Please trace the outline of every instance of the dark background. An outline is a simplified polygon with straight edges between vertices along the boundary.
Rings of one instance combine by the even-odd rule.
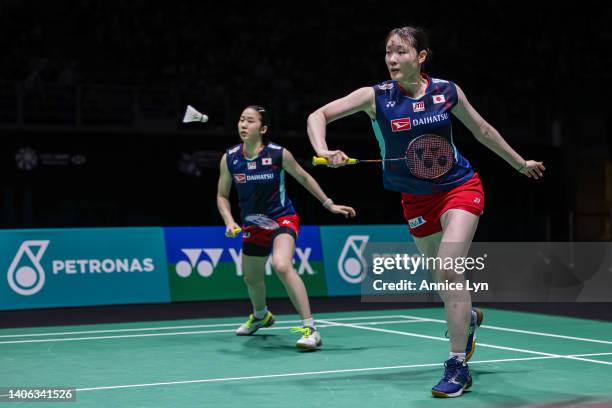
[[[427,70],[432,76],[458,82],[475,108],[527,159],[543,160],[547,168],[545,179],[536,181],[522,177],[455,121],[455,144],[482,176],[487,204],[476,237],[476,241],[596,240],[611,239],[612,178],[609,100],[612,69],[610,54],[612,7],[606,1],[551,4],[516,2],[287,2],[187,1],[158,3],[143,1],[54,1],[0,0],[0,131],[1,137],[0,228],[123,226],[221,225],[215,202],[219,160],[225,148],[239,142],[235,123],[245,105],[262,104],[272,116],[271,139],[289,149],[306,165],[313,153],[305,131],[307,115],[319,106],[359,88],[387,80],[383,40],[390,29],[410,23],[428,28],[434,53]],[[328,214],[298,183],[289,179],[287,188],[304,224],[403,223],[399,194],[383,190],[380,168],[366,165],[339,169],[313,168],[308,169],[336,202],[355,206],[360,216],[350,221]],[[366,114],[358,114],[328,126],[328,144],[355,157],[376,158],[379,150]],[[211,116],[207,124],[181,124],[187,103]]]

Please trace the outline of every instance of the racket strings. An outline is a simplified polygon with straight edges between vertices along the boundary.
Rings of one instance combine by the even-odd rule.
[[[454,149],[447,139],[437,135],[427,134],[414,139],[409,145],[406,152],[406,163],[410,171],[414,176],[425,179],[433,179],[441,177],[449,171],[454,165]]]
[[[278,228],[279,224],[274,220],[263,214],[253,214],[245,216],[245,221],[249,223],[257,226],[264,229],[273,230]]]

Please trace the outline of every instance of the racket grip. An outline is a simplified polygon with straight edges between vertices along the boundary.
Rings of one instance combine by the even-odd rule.
[[[236,238],[236,236],[243,230],[240,228],[234,228],[232,231],[232,232],[234,235],[233,236],[231,235],[226,231],[225,236],[231,238]]]
[[[320,165],[327,165],[328,163],[328,159],[323,157],[318,157],[314,156],[312,160],[312,164],[315,166]],[[351,158],[350,157],[346,163],[347,164],[356,164],[359,162],[358,159]]]

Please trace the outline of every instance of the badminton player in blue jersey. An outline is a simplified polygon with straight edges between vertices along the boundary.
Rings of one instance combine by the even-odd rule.
[[[326,159],[329,166],[336,167],[350,163],[344,151],[329,149],[326,142],[326,124],[357,112],[365,112],[369,117],[380,148],[383,161],[383,182],[385,189],[401,192],[404,215],[419,251],[429,257],[453,258],[466,256],[484,207],[484,195],[480,179],[467,160],[457,149],[453,140],[450,114],[454,115],[472,132],[476,139],[501,157],[517,171],[528,177],[537,179],[543,176],[544,163],[524,159],[506,143],[498,131],[485,121],[470,104],[460,87],[450,81],[431,77],[422,70],[431,52],[426,34],[418,27],[395,28],[387,35],[385,60],[391,79],[371,87],[361,88],[318,109],[309,116],[307,124],[309,138],[317,155]],[[445,375],[431,390],[435,397],[459,397],[472,383],[467,362],[473,354],[476,343],[475,331],[482,320],[482,311],[472,308],[470,293],[466,291],[439,291],[444,304],[450,342],[450,355],[445,364]],[[440,282],[465,282],[464,275],[442,269],[433,271],[434,279]]]
[[[312,317],[307,293],[304,283],[292,265],[296,239],[299,231],[299,217],[285,191],[285,170],[322,203],[323,207],[333,213],[351,217],[356,215],[354,208],[335,204],[322,190],[319,185],[297,162],[288,150],[265,139],[270,123],[266,109],[259,106],[248,106],[242,113],[238,122],[238,130],[242,143],[228,149],[221,160],[217,199],[218,208],[226,226],[226,235],[234,237],[241,229],[243,234],[242,269],[253,309],[248,321],[237,329],[236,335],[251,335],[260,328],[272,326],[275,318],[266,306],[266,292],[264,280],[265,266],[269,254],[272,249],[272,265],[286,289],[290,299],[303,320],[303,327],[294,330],[303,333],[296,346],[302,349],[315,349],[321,345],[321,338]],[[242,226],[237,225],[232,215],[229,198],[232,183],[236,187],[241,212]]]

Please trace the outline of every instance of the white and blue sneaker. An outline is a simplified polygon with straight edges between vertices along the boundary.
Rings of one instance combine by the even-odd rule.
[[[444,376],[437,385],[432,388],[431,392],[434,397],[445,398],[458,397],[462,395],[464,391],[472,385],[472,378],[467,364],[458,360],[457,357],[453,357],[444,362],[445,368]]]

